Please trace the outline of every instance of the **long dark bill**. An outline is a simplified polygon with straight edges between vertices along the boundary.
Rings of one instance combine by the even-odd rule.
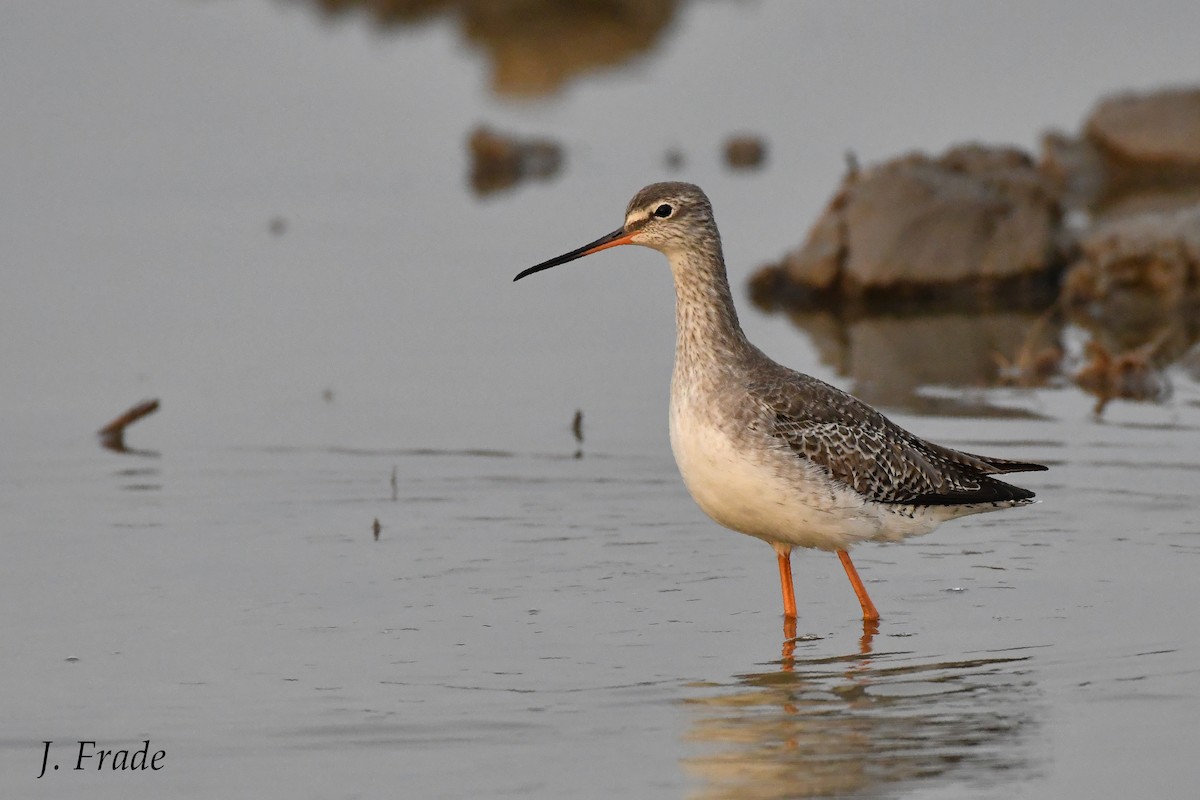
[[[631,243],[631,239],[634,233],[627,232],[623,227],[582,247],[531,267],[522,271],[514,278],[514,282],[527,276],[571,261],[607,248]]]

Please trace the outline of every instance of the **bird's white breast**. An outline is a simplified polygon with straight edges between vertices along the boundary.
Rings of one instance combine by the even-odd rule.
[[[830,480],[825,471],[774,445],[765,434],[713,422],[711,410],[690,405],[687,395],[672,397],[669,432],[677,465],[690,494],[706,514],[725,527],[772,542],[831,550],[844,549],[860,541],[875,539],[898,539],[930,531],[942,520],[930,518],[927,513],[896,513],[900,510],[869,502],[848,488]]]

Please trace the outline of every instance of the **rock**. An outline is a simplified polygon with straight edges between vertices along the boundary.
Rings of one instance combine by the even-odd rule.
[[[1200,204],[1170,213],[1151,213],[1108,221],[1095,227],[1080,243],[1080,257],[1069,269],[1062,289],[1062,305],[1073,323],[1091,334],[1085,367],[1073,376],[1076,383],[1099,398],[1098,413],[1110,398],[1154,399],[1162,396],[1163,367],[1186,354],[1200,338]]]
[[[725,142],[724,155],[727,165],[735,169],[752,169],[761,167],[765,161],[767,148],[764,140],[760,137],[752,135],[739,135],[730,138]]]
[[[1085,350],[1088,360],[1071,378],[1080,388],[1097,398],[1092,412],[1099,416],[1113,399],[1124,399],[1138,401],[1161,401],[1169,395],[1171,387],[1166,375],[1155,363],[1155,357],[1159,342],[1151,342],[1138,349],[1115,354],[1110,351],[1102,344],[1094,340],[1087,343]]]
[[[1165,211],[1200,202],[1200,87],[1111,96],[1100,101],[1089,116],[1079,139],[1060,133],[1048,133],[1043,140],[1042,168],[1061,191],[1065,208],[1085,210],[1108,219],[1155,210]]]
[[[1147,94],[1123,94],[1104,99],[1091,114],[1085,126],[1085,137],[1100,148],[1110,159],[1128,164],[1173,171],[1181,168],[1200,174],[1200,88],[1164,90]]]
[[[562,148],[557,143],[543,139],[522,139],[514,136],[498,133],[484,126],[478,126],[469,137],[472,165],[470,182],[477,194],[485,194],[507,188],[528,177],[547,178],[557,174],[562,162]]]
[[[880,296],[907,289],[935,289],[968,285],[987,285],[1050,273],[1062,264],[1056,237],[1062,214],[1046,180],[1026,154],[1016,149],[966,146],[953,149],[937,159],[915,154],[849,174],[802,246],[788,255],[775,268],[777,281],[825,294],[833,293],[846,297]]]
[[[1090,211],[1105,192],[1105,166],[1103,157],[1096,147],[1086,141],[1060,131],[1049,131],[1042,136],[1042,152],[1039,169],[1054,188],[1062,207],[1066,210]]]
[[[1080,240],[1081,257],[1069,269],[1063,286],[1063,300],[1069,307],[1108,302],[1118,293],[1135,293],[1155,298],[1165,305],[1175,305],[1187,295],[1200,289],[1200,204],[1168,213],[1149,213],[1115,220],[1098,225]]]
[[[1090,334],[1082,367],[1070,374],[1073,382],[1096,397],[1098,415],[1112,399],[1160,400],[1170,391],[1165,367],[1194,348],[1200,333],[1200,89],[1173,89],[1141,94],[1124,94],[1103,99],[1089,116],[1079,139],[1049,133],[1043,140],[1042,170],[1059,189],[1062,205],[1091,224],[1074,232],[1076,253],[1062,283],[1061,304],[1072,323]]]

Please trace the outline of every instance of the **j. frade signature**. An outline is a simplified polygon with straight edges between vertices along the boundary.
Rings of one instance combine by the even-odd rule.
[[[142,748],[110,749],[99,748],[96,741],[80,740],[72,744],[72,751],[77,744],[75,755],[73,770],[81,770],[142,771],[149,770],[156,771],[162,769],[165,758],[165,750],[157,750],[151,753],[150,740],[142,740]],[[50,753],[53,740],[42,741],[44,746],[43,757],[39,779],[46,774],[48,767],[53,770],[59,770],[59,763],[50,763]]]

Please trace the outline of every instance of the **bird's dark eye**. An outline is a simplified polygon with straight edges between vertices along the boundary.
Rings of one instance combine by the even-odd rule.
[[[653,213],[657,217],[662,218],[666,218],[671,216],[674,210],[672,206],[668,204],[660,204]]]

